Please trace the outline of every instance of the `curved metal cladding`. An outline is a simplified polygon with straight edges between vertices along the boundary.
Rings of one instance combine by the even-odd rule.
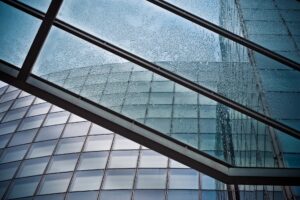
[[[0,142],[1,146],[0,165],[0,193],[3,199],[25,198],[34,199],[80,199],[84,198],[93,199],[135,199],[139,200],[150,199],[234,199],[233,190],[237,191],[236,196],[252,199],[282,199],[283,195],[281,187],[265,186],[242,186],[236,187],[224,184],[110,131],[89,122],[54,105],[48,103],[16,88],[2,84],[0,102]],[[238,166],[275,166],[271,144],[267,134],[263,134],[259,140],[253,138],[244,131],[248,122],[240,123],[242,118],[236,115],[237,122],[229,115],[228,110],[206,98],[188,93],[182,88],[172,82],[148,72],[138,70],[129,63],[93,66],[51,74],[43,77],[81,95],[92,97],[95,102],[100,102],[108,107],[124,114],[130,113],[137,120],[144,123],[157,126],[167,134],[208,153]],[[261,140],[265,142],[260,147],[249,145]],[[231,131],[235,131],[236,135],[230,135]],[[188,98],[179,98],[183,96]]]

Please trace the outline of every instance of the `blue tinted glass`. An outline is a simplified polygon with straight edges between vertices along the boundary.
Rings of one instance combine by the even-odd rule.
[[[198,191],[190,190],[191,191],[187,190],[168,190],[168,196],[167,200],[181,200],[185,199],[192,200],[198,200],[199,198],[199,193]]]
[[[32,42],[40,24],[39,20],[16,9],[9,6],[2,2],[0,2],[0,19],[1,17],[0,26],[0,31],[1,35],[0,42],[1,49],[0,50],[0,58],[19,67],[21,67]]]
[[[43,174],[46,167],[48,163],[49,159],[49,157],[42,157],[44,158],[39,158],[35,159],[25,160],[22,164],[18,172],[17,177],[21,177],[30,176],[36,175]]]
[[[79,156],[76,154],[70,154],[66,155],[54,156],[50,162],[47,172],[49,173],[64,172],[69,171],[73,171],[77,162],[77,160]]]
[[[43,127],[40,129],[38,134],[35,140],[38,141],[40,141],[54,139],[60,138],[59,137],[61,134],[64,127],[64,125],[55,125],[57,126],[53,126]]]
[[[21,160],[25,155],[29,146],[30,145],[23,145],[21,146],[13,147],[5,149],[0,158],[0,163],[3,163],[12,161]]]
[[[71,173],[58,173],[60,174],[47,175],[45,176],[40,189],[39,190],[38,194],[47,194],[64,192],[66,191],[70,181],[71,177]]]
[[[137,200],[154,200],[152,199],[159,200],[164,200],[165,198],[165,191],[163,190],[136,190],[134,194],[134,199]]]
[[[93,200],[97,200],[98,194],[98,192],[92,191],[88,192],[73,192],[68,194],[67,199],[68,200],[80,200],[84,199]]]
[[[106,165],[108,154],[108,152],[90,152],[88,153],[82,153],[81,155],[79,164],[78,169],[81,170],[98,169],[104,169]]]
[[[102,179],[103,173],[102,171],[98,170],[94,171],[86,171],[76,172],[72,180],[71,191],[79,191],[94,190],[98,190],[100,187]]]
[[[31,130],[23,131],[15,133],[11,141],[10,142],[9,146],[12,146],[22,144],[29,143],[33,141],[33,137],[34,138],[37,131],[37,129],[35,129]]]
[[[41,177],[39,176],[35,177],[34,177],[19,179],[15,180],[10,187],[9,191],[8,192],[8,198],[18,198],[22,197],[31,196],[33,195],[36,189]]]
[[[100,199],[103,200],[129,200],[131,199],[131,195],[133,193],[129,190],[118,190],[108,191],[102,190],[100,193]]]
[[[14,162],[12,163],[4,164],[0,165],[0,181],[11,179],[15,173],[17,169],[20,164],[20,162]]]
[[[51,155],[54,150],[55,146],[57,142],[58,141],[45,141],[47,142],[42,142],[34,143],[31,147],[27,156],[28,158],[32,158],[46,156]]]
[[[41,11],[46,12],[51,2],[51,0],[43,0],[41,1],[37,0],[39,1],[33,0],[17,0],[28,5],[36,9],[41,10]]]

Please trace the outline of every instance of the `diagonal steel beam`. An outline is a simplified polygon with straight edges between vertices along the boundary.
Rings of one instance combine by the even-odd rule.
[[[113,131],[121,135],[161,153],[188,166],[208,175],[225,183],[230,184],[267,185],[300,185],[300,169],[272,168],[250,168],[234,167],[207,154],[165,135],[157,131],[131,119],[86,99],[40,78],[35,76],[30,76],[25,82],[17,79],[18,69],[11,65],[7,65],[5,62],[0,62],[0,80],[4,81],[29,93],[69,111],[90,121]]]
[[[223,36],[240,44],[251,49],[277,61],[294,69],[300,71],[300,64],[290,59],[272,51],[260,45],[242,37],[231,32],[206,20],[189,12],[178,7],[172,4],[162,0],[147,0],[147,1],[156,5],[160,7],[186,19],[194,23],[212,31]]]
[[[187,79],[165,69],[155,64],[137,56],[103,40],[90,34],[67,23],[57,19],[53,21],[53,25],[86,41],[117,55],[153,72],[162,76],[196,92],[238,111],[259,121],[294,137],[300,139],[300,131],[299,131],[258,112],[255,111],[228,98],[224,97],[217,93]],[[16,2],[10,5],[22,8],[24,10],[28,10],[28,12],[33,12],[29,6],[23,5],[17,5],[20,3]],[[5,3],[9,0],[3,0]],[[33,66],[31,64],[31,69]],[[21,75],[21,77],[26,78]],[[28,75],[28,73],[25,74]]]

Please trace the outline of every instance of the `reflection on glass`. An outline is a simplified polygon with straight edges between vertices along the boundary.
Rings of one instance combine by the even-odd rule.
[[[8,197],[9,199],[16,198],[24,197],[33,195],[37,187],[41,177],[39,176],[35,176],[37,177],[33,177],[20,179],[15,180],[10,187],[10,188],[8,192]]]
[[[39,20],[12,7],[7,5],[0,1],[0,18],[2,19],[0,23],[0,35],[1,33],[0,44],[1,47],[0,52],[0,59],[4,60],[19,67],[21,67],[29,50],[31,44],[38,29],[40,24]]]
[[[69,114],[68,112],[64,111],[65,112],[50,113],[47,117],[44,123],[44,126],[47,126],[61,124],[66,123],[66,122],[68,118]]]
[[[15,120],[22,118],[25,114],[28,108],[26,107],[24,108],[23,108],[12,110],[6,113],[5,117],[3,118],[2,122],[5,122]]]
[[[46,175],[44,178],[42,182],[42,184],[38,192],[38,194],[47,194],[64,192],[66,191],[70,181],[71,177],[71,173],[58,173],[60,174]]]
[[[97,200],[98,194],[98,192],[94,191],[90,191],[86,192],[73,192],[68,194],[67,199],[70,200],[80,200],[84,199],[93,200]]]
[[[39,158],[35,159],[25,160],[22,164],[18,172],[17,177],[23,177],[37,175],[43,174],[44,171],[48,163],[49,159],[49,157],[42,157],[44,158]]]
[[[101,152],[94,152],[82,153],[81,155],[79,164],[78,169],[81,170],[99,169],[104,169],[107,161],[108,153],[103,151]]]
[[[77,162],[78,156],[77,154],[70,154],[66,155],[54,156],[50,162],[47,172],[49,173],[64,172],[69,171],[73,171]]]
[[[17,0],[32,7],[36,9],[41,10],[41,11],[46,12],[51,2],[50,0],[37,1],[27,0]]]
[[[51,126],[43,127],[40,129],[38,134],[35,140],[36,141],[42,141],[46,140],[55,139],[59,138],[59,137],[61,134],[64,127],[64,125],[54,125],[56,126]]]
[[[131,198],[131,193],[133,193],[129,190],[121,190],[105,191],[104,190],[100,192],[100,199],[103,200],[130,200]]]
[[[90,122],[83,122],[79,123],[75,123],[67,124],[65,129],[64,132],[63,137],[70,137],[81,136],[86,135],[88,131],[90,126]]]
[[[141,168],[166,168],[167,166],[167,164],[168,158],[154,151],[150,150],[144,150],[140,152],[142,153],[141,154],[139,166]]]
[[[103,189],[132,189],[133,185],[134,175],[134,170],[120,169],[116,169],[118,170],[108,170],[106,171],[106,175],[104,181]]]
[[[5,164],[0,165],[0,181],[11,179],[14,175],[20,163],[21,162],[15,162],[11,163]]]
[[[32,158],[46,156],[52,155],[53,152],[57,141],[44,141],[46,142],[42,142],[34,143],[31,147],[27,156],[27,158]]]
[[[85,146],[85,151],[95,151],[108,150],[110,149],[113,137],[113,135],[100,135],[98,136],[90,136],[87,138],[87,142]]]
[[[139,169],[138,172],[137,183],[136,188],[139,189],[162,189],[166,188],[166,170],[164,169]]]
[[[110,168],[136,168],[138,156],[138,151],[112,151],[110,155],[110,158],[108,166]]]
[[[197,190],[168,190],[168,200],[180,200],[185,199],[194,200],[198,200],[199,198],[199,194]]]
[[[73,178],[71,187],[71,191],[78,191],[93,190],[97,190],[101,187],[100,186],[103,174],[103,172],[98,170],[96,171],[86,171],[76,172]]]
[[[160,200],[164,200],[165,198],[165,191],[163,190],[136,190],[134,194],[134,199],[137,200],[153,200],[151,199]]]
[[[71,153],[80,152],[82,148],[84,142],[84,138],[82,137],[76,137],[78,138],[74,138],[62,139],[59,141],[58,146],[56,150],[56,154],[62,154]]]
[[[15,133],[13,137],[10,142],[9,146],[14,146],[16,145],[29,143],[33,141],[33,137],[34,138],[37,131],[37,129],[33,129],[31,130],[23,131]]]
[[[31,117],[27,118],[24,118],[24,119],[20,125],[18,129],[19,131],[24,130],[26,130],[40,127],[44,119],[45,115],[40,115],[38,116]]]
[[[5,149],[2,154],[0,158],[0,163],[2,163],[14,161],[20,160],[24,157],[26,153],[28,148],[29,148],[29,145],[21,145],[23,146],[18,146]]]
[[[189,169],[171,169],[169,175],[169,188],[172,189],[198,189],[199,183],[199,173],[196,171]]]

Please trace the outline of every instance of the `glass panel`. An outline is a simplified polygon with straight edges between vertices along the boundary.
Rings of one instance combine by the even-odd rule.
[[[15,109],[17,110],[12,110],[6,113],[5,117],[3,118],[2,122],[5,122],[14,120],[21,119],[25,114],[28,108],[29,107],[24,107],[26,108]]]
[[[165,191],[163,190],[136,190],[134,194],[134,199],[137,200],[154,200],[152,199],[159,200],[164,200],[165,198]]]
[[[94,190],[98,190],[100,187],[103,175],[103,172],[99,170],[95,171],[86,171],[76,172],[73,178],[73,179],[70,191],[77,191]]]
[[[110,158],[108,166],[110,168],[136,168],[138,156],[138,151],[112,151],[110,155]]]
[[[0,101],[0,103],[7,102],[14,99],[19,95],[20,91],[12,91],[14,92],[5,93],[5,94],[1,96]],[[2,5],[2,2],[1,3]]]
[[[104,169],[106,165],[108,154],[108,152],[91,152],[87,153],[82,153],[80,158],[79,167],[78,165],[78,170],[82,170],[99,169]]]
[[[91,123],[89,122],[82,122],[80,123],[75,123],[67,124],[65,129],[64,132],[63,137],[69,137],[82,136],[87,135],[87,133],[89,129]]]
[[[24,130],[26,130],[40,127],[45,117],[45,115],[40,115],[38,116],[31,117],[27,118],[24,118],[18,129],[19,131]]]
[[[13,134],[8,134],[6,135],[0,136],[0,148],[4,148],[6,146],[12,135]]]
[[[31,116],[45,114],[48,112],[51,106],[51,104],[49,103],[41,103],[43,104],[38,104],[31,106],[27,114],[27,116]]]
[[[37,177],[32,177],[28,178],[18,179],[13,182],[8,192],[8,199],[17,198],[29,196],[33,196],[34,193],[37,187],[41,177],[39,176],[35,176]]]
[[[47,195],[37,196],[33,199],[36,200],[64,200],[65,195],[63,194],[53,194],[51,195]]]
[[[31,104],[33,101],[35,97],[33,96],[29,96],[21,98],[20,98],[15,101],[12,107],[12,109],[14,109],[24,107],[31,105]]]
[[[113,132],[109,130],[95,124],[92,124],[91,130],[90,131],[90,135],[105,134],[109,134]]]
[[[0,165],[0,181],[11,179],[14,175],[16,171],[20,164],[20,162],[14,162],[12,163],[4,164]]]
[[[184,199],[193,200],[197,200],[199,199],[199,195],[198,191],[188,190],[168,190],[168,196],[167,200],[180,200]]]
[[[103,200],[130,200],[131,198],[131,194],[132,192],[128,190],[120,190],[106,191],[102,190],[100,193],[100,199]]]
[[[51,2],[51,0],[36,1],[28,0],[17,0],[32,7],[36,9],[40,10],[44,12],[46,12]]]
[[[84,199],[93,200],[97,200],[98,194],[99,193],[94,191],[91,191],[87,192],[73,192],[68,194],[67,199],[68,200],[80,200]]]
[[[166,170],[162,169],[139,169],[138,171],[136,188],[139,189],[162,189],[166,188]]]
[[[19,67],[21,67],[32,42],[40,24],[39,20],[27,14],[9,6],[2,2],[0,2],[0,18],[6,20],[1,20],[0,27],[0,32],[1,36],[0,41],[0,46],[2,47],[0,50],[0,58],[6,61]]]
[[[57,142],[56,140],[54,141],[52,141],[40,142],[32,144],[32,145],[27,156],[27,158],[32,158],[46,156],[52,155],[53,151]]]
[[[77,160],[79,156],[78,154],[70,154],[66,155],[54,156],[50,162],[50,163],[47,170],[48,173],[65,172],[69,171],[73,171],[77,162]]]
[[[85,151],[94,151],[109,150],[111,146],[113,137],[113,135],[100,135],[98,136],[90,136],[87,138],[87,142],[85,146]]]
[[[133,185],[134,175],[134,170],[120,169],[116,170],[108,170],[106,171],[106,175],[104,181],[103,189],[132,189]]]
[[[72,173],[60,173],[58,174],[46,175],[43,180],[42,183],[41,187],[39,189],[38,194],[49,194],[53,193],[66,192],[68,186],[71,178]]]
[[[2,198],[10,182],[11,181],[4,181],[0,182],[0,198]]]
[[[64,112],[50,113],[47,117],[44,123],[44,126],[47,126],[61,124],[66,123],[67,120],[69,115],[69,112],[65,112],[67,111]]]
[[[142,150],[140,160],[139,167],[144,168],[166,168],[167,166],[167,164],[168,158],[158,153],[151,150]]]
[[[20,121],[21,120],[17,120],[15,121],[3,123],[0,124],[0,135],[4,135],[5,134],[14,132],[18,125]]]
[[[172,189],[198,189],[199,185],[199,174],[197,171],[189,169],[171,169],[169,173],[169,188]]]
[[[56,150],[56,154],[62,154],[71,153],[80,152],[82,148],[84,142],[84,138],[82,137],[79,137],[75,138],[63,139],[59,141],[58,146]]]
[[[87,120],[78,116],[74,114],[71,114],[69,121],[70,122],[78,122],[87,121]]]
[[[114,150],[129,149],[139,149],[140,145],[137,143],[133,142],[133,141],[119,135],[116,135],[115,138],[113,148]]]
[[[60,138],[59,137],[61,134],[64,127],[64,125],[55,125],[57,126],[52,126],[44,127],[40,129],[38,134],[35,140],[38,141],[40,141],[54,139]]]
[[[33,129],[31,130],[23,131],[15,133],[13,137],[10,142],[9,146],[13,146],[22,144],[31,143],[33,141],[33,137],[34,138],[37,131],[37,129]]]
[[[42,157],[44,158],[39,158],[35,159],[25,160],[22,164],[18,172],[17,177],[21,177],[37,175],[43,174],[46,167],[48,163],[49,159],[49,157]]]
[[[13,102],[14,101],[6,101],[8,102],[0,103],[0,112],[4,112],[8,110]]]
[[[0,158],[0,163],[4,163],[13,161],[22,160],[26,153],[28,148],[29,148],[29,145],[21,145],[23,146],[18,146],[5,149],[2,154]]]
[[[277,116],[277,113],[285,114],[294,119],[299,119],[299,110],[285,109],[280,106],[282,102],[291,102],[284,105],[288,107],[298,108],[299,95],[286,92],[291,89],[286,89],[279,93],[263,97],[265,93],[269,93],[268,86],[268,77],[264,74],[269,74],[274,81],[282,85],[288,80],[285,76],[277,76],[270,71],[278,66],[288,72],[288,77],[295,77],[295,80],[299,80],[300,74],[288,67],[254,52],[247,48],[242,46],[159,7],[147,1],[136,2],[123,0],[116,2],[108,2],[96,1],[82,6],[81,1],[64,2],[58,17],[65,21],[120,47],[138,55],[178,74],[188,79],[211,89],[218,93],[257,111],[266,114],[278,120],[285,119],[284,115]],[[198,1],[190,0],[184,3],[177,0],[169,0],[186,9],[206,17],[213,22],[242,35],[246,31],[249,38],[264,46],[269,47],[273,50],[299,62],[299,54],[296,42],[299,31],[295,27],[298,23],[290,23],[286,25],[282,22],[284,18],[273,21],[266,19],[264,15],[260,14],[260,20],[249,19],[242,21],[244,8],[240,6],[233,0],[227,2],[219,1]],[[171,96],[163,95],[153,95],[157,101],[168,104],[171,100]],[[95,59],[95,64],[107,64],[106,59],[98,62]],[[271,104],[270,113],[261,108],[266,107]],[[79,15],[77,9],[89,11]],[[271,11],[264,12],[265,8],[257,9],[264,14]],[[259,16],[256,12],[247,10],[255,16]],[[269,16],[272,20],[276,19],[277,13],[273,16]],[[288,27],[292,29],[292,34],[288,35]],[[65,63],[61,59],[52,63]],[[262,85],[258,86],[254,83],[262,81]],[[45,62],[41,61],[38,66],[43,66]],[[258,2],[254,8],[261,7]],[[250,62],[254,57],[255,63]],[[273,9],[277,10],[274,3]],[[300,92],[298,87],[295,92]],[[276,97],[280,95],[280,101]],[[93,64],[85,63],[89,66]],[[179,50],[178,45],[182,46]],[[89,62],[93,62],[90,58]],[[295,85],[288,81],[291,85]]]

